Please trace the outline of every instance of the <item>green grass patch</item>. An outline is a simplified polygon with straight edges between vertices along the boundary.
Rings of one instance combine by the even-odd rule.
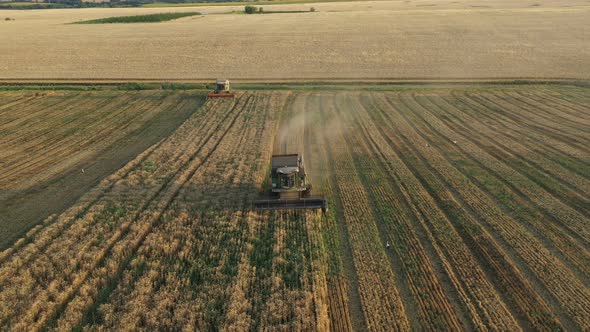
[[[184,17],[200,15],[202,14],[198,12],[183,12],[181,13],[163,13],[144,15],[113,17],[92,20],[88,20],[76,22],[73,24],[102,24],[125,23],[154,23],[168,21]]]
[[[2,6],[15,7],[31,7],[36,5],[40,3],[32,2],[5,2],[7,3],[2,3]],[[46,5],[50,6],[53,4],[48,3]],[[44,5],[46,4],[44,3],[43,3]]]

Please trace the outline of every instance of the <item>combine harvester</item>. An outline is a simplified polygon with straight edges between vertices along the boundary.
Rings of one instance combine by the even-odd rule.
[[[234,94],[230,91],[230,84],[229,80],[225,79],[217,79],[215,84],[215,88],[214,92],[207,94],[208,98],[233,98]]]
[[[303,158],[298,154],[285,154],[283,155],[273,155],[270,175],[272,186],[270,192],[271,196],[255,201],[254,206],[256,210],[306,209],[321,209],[324,214],[327,210],[327,204],[325,198],[321,196],[311,196],[311,184],[307,183],[305,170],[303,164]]]

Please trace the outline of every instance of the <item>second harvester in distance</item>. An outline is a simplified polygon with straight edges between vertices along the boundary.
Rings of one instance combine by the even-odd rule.
[[[321,196],[311,196],[311,192],[312,186],[307,181],[305,170],[303,163],[303,157],[298,154],[285,154],[283,155],[273,155],[271,163],[271,173],[270,175],[272,188],[270,190],[271,197],[258,200],[255,203],[255,209],[260,210],[301,209],[321,209],[324,214],[327,210],[327,206],[325,198]]]
[[[225,79],[217,79],[215,85],[215,90],[207,95],[210,98],[233,98],[234,96],[235,95],[231,92],[229,80]]]

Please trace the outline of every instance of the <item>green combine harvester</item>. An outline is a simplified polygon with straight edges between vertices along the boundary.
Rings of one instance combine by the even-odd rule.
[[[271,210],[294,209],[321,209],[324,214],[327,210],[327,206],[325,198],[321,196],[311,196],[312,185],[307,182],[306,175],[303,163],[303,158],[298,154],[286,154],[282,155],[272,155],[271,180],[270,197],[255,201],[255,210]]]

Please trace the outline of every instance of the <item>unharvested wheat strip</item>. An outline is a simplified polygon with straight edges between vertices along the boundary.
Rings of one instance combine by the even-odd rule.
[[[370,209],[367,195],[358,179],[358,175],[352,167],[353,163],[352,158],[346,149],[340,146],[344,140],[342,131],[338,129],[337,136],[330,136],[327,141],[330,146],[330,152],[338,191],[341,196],[345,220],[353,248],[353,255],[355,266],[358,272],[360,292],[368,328],[376,330],[394,329],[407,330],[409,325],[396,284],[394,275],[386,261],[387,261],[383,246],[377,245],[380,241],[377,232]],[[334,104],[327,98],[323,98],[322,111],[333,115]]]
[[[248,291],[251,286],[253,270],[249,260],[249,258],[252,254],[253,245],[249,242],[245,250],[242,251],[242,255],[238,269],[238,274],[235,281],[231,287],[230,298],[226,315],[223,321],[224,325],[221,330],[226,331],[243,331],[251,329],[253,322],[252,318],[248,313],[252,306],[250,299],[247,296]],[[252,241],[256,236],[259,231],[261,223],[265,222],[258,213],[250,212],[247,217],[248,229],[248,242]]]
[[[68,236],[66,232],[65,234],[67,236],[63,238],[66,239],[75,241],[79,238],[75,235],[76,229],[90,229],[90,227],[82,228],[80,227],[84,224],[79,223],[75,223],[76,228],[72,230],[75,232],[71,234],[74,236]],[[65,264],[67,266],[69,261],[70,263],[71,261],[72,260],[67,260],[65,261],[59,259],[59,258],[55,261],[57,262],[61,262]],[[63,248],[66,243],[58,241],[54,241],[53,244],[58,244],[62,245],[59,247]],[[92,218],[86,218],[86,220],[92,220]],[[59,252],[59,248],[56,252],[57,253]],[[93,239],[96,236],[92,236]],[[97,206],[100,208],[100,205]],[[89,215],[92,216],[92,214]],[[124,225],[121,226],[124,227]],[[83,241],[82,244],[84,243]]]
[[[181,265],[173,264],[184,258],[193,249],[191,240],[184,238],[185,234],[191,234],[191,224],[196,221],[184,211],[170,218],[166,224],[164,232],[159,233],[155,231],[148,236],[142,246],[137,250],[137,254],[127,270],[123,272],[115,290],[108,297],[113,300],[106,304],[95,303],[92,305],[100,305],[97,313],[102,321],[102,328],[119,330],[132,325],[140,328],[139,323],[143,317],[143,328],[147,328],[146,324],[153,324],[152,319],[159,319],[161,328],[172,327],[170,313],[168,309],[171,301],[178,303],[177,310],[181,308],[186,299],[173,290],[184,286],[181,280],[182,272]],[[63,329],[70,326],[68,320],[73,318],[67,311],[58,322],[58,328]],[[163,313],[167,313],[166,317],[155,317],[149,312],[153,310],[159,310]],[[77,297],[70,303],[69,308],[75,308],[76,301],[82,306],[81,297]],[[92,324],[96,321],[92,320],[78,323]],[[155,298],[154,305],[145,306]],[[128,323],[120,326],[120,322]],[[129,310],[138,310],[135,313]]]
[[[423,112],[419,114],[414,112],[415,116],[428,117],[425,121],[427,127],[436,125],[436,129],[431,132],[441,131],[441,137],[447,146],[453,146],[456,151],[463,151],[467,156],[476,160],[490,172],[494,171],[499,177],[511,179],[511,183],[515,184],[512,190],[517,190],[521,192],[539,207],[544,208],[556,218],[563,222],[575,232],[587,240],[590,240],[590,220],[589,220],[554,196],[549,192],[540,187],[526,177],[489,155],[484,151],[468,140],[460,144],[451,145],[450,142],[456,137],[464,136],[460,133],[455,133],[451,130],[439,120],[428,113],[423,107],[416,103],[414,99],[407,98],[403,99],[417,110],[422,110]]]
[[[291,246],[295,241],[295,246],[301,237],[297,232],[298,228],[303,227],[301,224],[304,220],[299,212],[285,211],[279,211],[277,214],[278,220],[276,224],[274,237],[278,240],[274,241],[273,252],[272,270],[270,287],[271,293],[261,313],[261,321],[260,330],[267,330],[285,329],[294,330],[311,330],[310,324],[315,324],[312,317],[313,313],[308,311],[305,302],[305,293],[299,289],[291,288],[283,277],[285,274],[285,266],[289,257],[286,255],[292,250]],[[289,313],[296,308],[300,308],[299,317],[290,320]],[[306,276],[303,276],[303,280],[300,280],[304,289],[306,289]],[[295,272],[304,268],[304,266],[293,266]]]
[[[405,128],[393,128],[387,132],[378,125],[378,130],[370,130],[370,133],[380,132],[381,136],[372,133],[373,140],[381,143],[384,161],[383,166],[390,170],[390,174],[400,174],[401,179],[392,179],[392,181],[403,183],[402,189],[405,193],[405,199],[415,212],[414,213],[420,224],[415,227],[423,227],[442,260],[444,267],[470,313],[473,324],[480,327],[484,324],[475,310],[475,306],[481,307],[476,311],[483,312],[483,320],[488,320],[486,312],[496,313],[498,307],[503,308],[494,288],[489,284],[484,275],[479,269],[478,265],[449,221],[438,208],[434,209],[437,205],[429,195],[427,190],[421,185],[410,169],[396,156],[396,151],[407,157],[411,152],[403,149],[395,138],[390,139],[388,132],[399,132],[407,135]],[[372,111],[373,120],[380,124],[387,123],[395,123],[397,127],[400,122],[397,117],[389,119],[392,109],[381,96],[372,95],[370,101],[375,101],[377,108],[371,108],[375,111],[381,111],[384,117],[380,117]],[[515,324],[509,321],[501,322],[510,316],[506,312],[493,319],[494,324]],[[387,146],[395,147],[395,152]],[[418,206],[419,212],[414,208]],[[451,260],[452,266],[447,260]],[[441,252],[443,249],[446,255]],[[476,243],[481,243],[482,239]],[[440,242],[440,247],[436,244]]]
[[[503,134],[509,137],[518,137],[523,140],[534,141],[552,154],[560,158],[566,158],[575,161],[575,168],[569,170],[580,172],[578,168],[583,168],[584,163],[585,153],[565,143],[558,141],[547,135],[528,130],[512,120],[499,113],[495,113],[492,115],[488,115],[489,111],[494,109],[495,105],[490,105],[465,97],[454,96],[450,100],[444,97],[443,99],[456,107],[463,106],[460,111],[476,115],[487,119],[487,122],[496,124],[507,131]],[[584,172],[578,174],[582,176],[586,176]]]
[[[534,112],[543,112],[544,118],[550,120],[559,119],[558,123],[562,124],[566,122],[578,131],[589,133],[588,126],[590,126],[590,121],[584,117],[582,112],[575,110],[572,113],[570,108],[562,104],[555,104],[549,95],[545,94],[531,93],[525,93],[522,91],[513,91],[510,95],[515,97],[517,101],[524,103]],[[556,99],[559,101],[564,102],[562,100]]]
[[[82,298],[75,298],[69,303],[68,307],[65,312],[62,320],[60,320],[59,324],[60,329],[65,328],[69,328],[73,327],[75,322],[79,321],[81,313],[80,309],[81,305],[83,308],[90,300],[85,300],[83,296]],[[139,236],[140,239],[144,237],[153,230],[151,226],[146,230],[140,229],[143,234]],[[99,278],[95,283],[91,280],[85,285],[92,285],[101,280]],[[117,244],[113,251],[117,253],[117,248],[122,248],[121,244]],[[112,264],[116,266],[120,264],[116,259]],[[81,294],[86,294],[90,289],[86,291],[81,291],[80,295]],[[222,145],[224,144],[220,144],[219,149],[223,150]],[[135,241],[135,243],[141,244],[141,241]],[[229,146],[238,146],[234,143]],[[229,133],[229,137],[232,137],[231,133]],[[132,241],[136,237],[131,237]],[[108,260],[105,264],[109,265]],[[137,245],[133,244],[132,246],[134,247]],[[224,175],[224,172],[220,173]],[[208,162],[211,160],[209,158]],[[232,129],[236,127],[232,127]],[[162,204],[158,204],[162,206]]]
[[[534,132],[543,135],[540,137],[548,136],[557,141],[577,149],[584,154],[588,153],[588,147],[584,146],[582,142],[580,142],[578,137],[570,135],[562,130],[549,125],[549,123],[526,117],[519,114],[521,111],[519,107],[498,98],[494,99],[481,95],[465,94],[471,99],[480,101],[489,105],[494,105],[498,111],[513,123],[517,124],[525,130]]]
[[[313,304],[315,308],[315,319],[316,323],[314,329],[318,331],[325,331],[330,330],[329,304],[328,283],[327,277],[328,273],[327,260],[327,256],[328,250],[324,243],[323,237],[324,219],[319,211],[306,213],[306,229],[309,239],[310,255],[312,259],[310,272],[312,281]],[[346,321],[346,316],[342,316],[343,326],[351,323]]]
[[[582,196],[590,195],[590,181],[574,172],[547,158],[540,144],[518,139],[510,133],[501,133],[487,125],[482,123],[480,119],[458,109],[442,98],[434,97],[427,97],[427,100],[436,106],[442,111],[453,118],[452,122],[445,119],[440,119],[449,124],[458,125],[469,130],[474,130],[487,139],[512,153],[513,157],[517,159],[532,163],[533,166],[540,168],[547,174],[552,175],[554,179],[573,190],[578,190],[582,192]],[[584,196],[580,199],[587,200]]]
[[[347,304],[348,300],[346,296],[347,290],[346,280],[342,277],[338,276],[328,276],[328,289],[329,311],[328,313],[330,321],[330,330],[335,331],[353,331],[352,322],[350,318],[350,315]]]
[[[407,223],[412,216],[407,214],[399,203],[399,197],[395,197],[392,193],[394,189],[389,186],[385,186],[386,182],[381,180],[386,176],[379,171],[380,166],[370,162],[366,156],[372,156],[380,147],[369,147],[366,134],[371,130],[366,128],[367,118],[366,110],[358,102],[358,95],[354,99],[349,96],[346,100],[336,101],[340,109],[346,109],[346,105],[352,108],[355,117],[351,118],[341,111],[338,117],[345,120],[357,127],[355,131],[363,134],[364,142],[357,138],[361,135],[347,136],[346,138],[356,160],[360,160],[358,165],[366,175],[365,186],[375,203],[374,207],[384,222],[392,239],[393,248],[397,253],[397,259],[405,266],[406,280],[411,291],[411,297],[416,300],[420,314],[420,321],[423,329],[459,329],[460,325],[438,279],[434,278],[431,259],[427,257],[426,251],[418,239],[414,229]],[[386,210],[390,206],[400,214],[395,214]],[[388,218],[393,220],[388,222]]]
[[[490,228],[494,230],[494,234],[505,242],[505,247],[515,251],[526,262],[526,266],[531,268],[542,282],[560,302],[564,306],[571,317],[582,327],[587,325],[585,317],[590,315],[590,311],[581,304],[590,300],[590,294],[574,275],[568,270],[549,252],[524,229],[507,216],[477,187],[471,183],[463,181],[463,176],[454,168],[437,168],[442,177],[451,183],[461,198]],[[448,163],[443,155],[432,149],[432,153],[425,156],[432,165],[440,165]],[[428,142],[420,138],[420,144],[424,145]]]

